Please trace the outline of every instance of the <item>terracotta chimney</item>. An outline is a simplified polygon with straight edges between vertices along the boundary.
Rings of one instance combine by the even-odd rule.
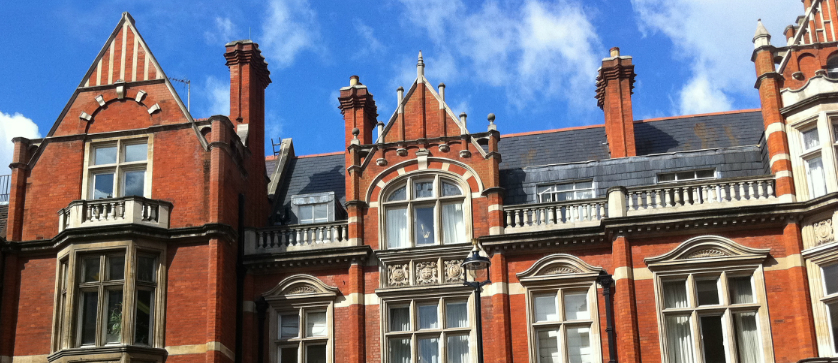
[[[615,47],[610,50],[610,57],[603,59],[597,78],[597,88],[596,92],[597,104],[604,111],[605,121],[605,129],[610,153],[612,158],[636,156],[636,151],[633,124],[632,102],[631,98],[635,76],[631,56],[621,56],[619,48]]]
[[[355,137],[352,133],[353,129],[358,128],[358,143],[364,145],[373,143],[372,132],[377,124],[377,110],[373,96],[368,90],[366,86],[361,83],[357,74],[350,77],[349,86],[341,88],[339,97],[341,113],[343,114],[345,122],[345,145],[349,146]]]

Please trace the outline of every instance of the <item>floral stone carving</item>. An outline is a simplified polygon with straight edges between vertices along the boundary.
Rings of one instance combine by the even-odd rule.
[[[834,232],[831,218],[814,223],[813,228],[815,232],[816,242],[817,245],[828,243],[834,241]]]
[[[421,262],[416,264],[416,283],[420,285],[429,284],[434,284],[439,283],[438,270],[437,262]]]
[[[316,291],[312,286],[304,285],[296,285],[298,286],[294,286],[288,290],[287,294],[291,295],[296,294],[315,293]]]
[[[707,249],[702,249],[695,251],[684,257],[686,259],[702,258],[717,257],[721,257],[730,256],[730,254],[725,251],[713,248],[705,248]]]
[[[464,279],[464,270],[461,265],[463,261],[461,260],[450,260],[444,262],[444,277],[446,283],[451,283],[462,282]]]
[[[409,285],[409,264],[404,264],[402,265],[388,265],[388,286],[405,286]]]
[[[563,266],[552,266],[544,270],[544,272],[540,275],[550,275],[567,274],[580,273],[581,271],[575,268],[570,266],[565,265]]]

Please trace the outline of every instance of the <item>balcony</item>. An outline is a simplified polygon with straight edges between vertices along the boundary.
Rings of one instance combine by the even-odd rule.
[[[67,207],[62,209],[58,212],[59,218],[59,232],[69,229],[89,227],[134,224],[165,228],[169,228],[169,217],[172,206],[169,202],[147,199],[142,197],[132,196],[128,197],[94,200],[77,200],[70,203]]]
[[[774,192],[774,178],[771,176],[742,178],[718,179],[682,183],[662,184],[640,187],[610,189],[607,198],[591,199],[546,203],[504,206],[505,226],[504,233],[508,234],[550,230],[597,226],[603,218],[616,218],[630,216],[650,215],[771,204],[780,203]]]
[[[245,230],[245,255],[251,255],[310,250],[355,246],[349,241],[347,231],[348,221],[337,221],[335,222],[282,226],[260,229]]]

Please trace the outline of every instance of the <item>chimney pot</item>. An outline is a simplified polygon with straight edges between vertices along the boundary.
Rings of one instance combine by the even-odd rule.
[[[610,56],[613,57],[619,57],[620,55],[620,51],[619,47],[612,47],[610,50]]]
[[[350,77],[350,86],[354,86],[360,84],[359,77],[360,76],[354,75]]]

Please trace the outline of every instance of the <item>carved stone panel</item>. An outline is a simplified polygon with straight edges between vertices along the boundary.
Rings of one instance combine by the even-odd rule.
[[[387,265],[388,273],[388,286],[405,286],[409,285],[409,264],[399,264],[395,265]]]
[[[438,270],[438,265],[436,261],[432,262],[422,262],[416,263],[416,284],[418,285],[435,284],[439,283]]]
[[[834,232],[831,218],[823,220],[813,224],[813,228],[815,233],[816,241],[816,245],[819,245],[835,241],[834,240]]]
[[[291,287],[286,294],[290,295],[297,294],[316,293],[317,291],[314,287],[307,285],[300,284],[295,286]]]
[[[714,257],[723,257],[731,255],[725,251],[719,249],[711,248],[706,248],[704,249],[700,249],[692,252],[683,258],[686,259],[705,258]]]
[[[559,265],[555,266],[550,266],[543,270],[539,275],[552,275],[567,274],[580,273],[581,271],[572,266],[566,265]]]
[[[444,262],[444,275],[445,283],[455,283],[464,281],[464,270],[461,265],[463,261],[461,260],[450,260]]]

